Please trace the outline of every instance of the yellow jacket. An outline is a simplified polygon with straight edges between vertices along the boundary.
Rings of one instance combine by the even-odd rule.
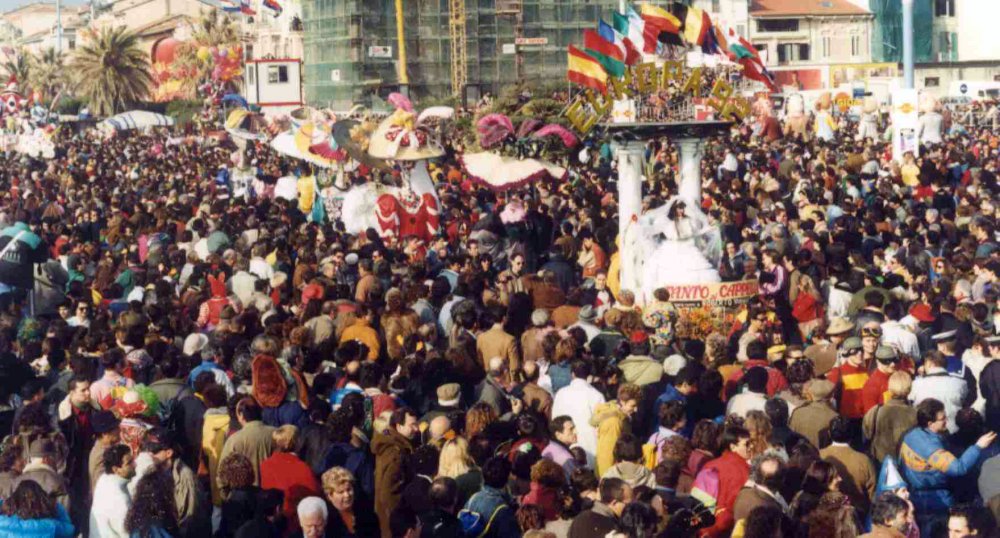
[[[373,361],[378,359],[380,349],[380,345],[377,332],[369,325],[365,319],[357,319],[354,324],[346,328],[343,332],[340,339],[340,344],[353,340],[361,341],[369,350],[367,358]]]
[[[614,465],[613,451],[616,443],[623,431],[627,431],[627,417],[615,400],[614,400],[597,406],[590,420],[590,425],[597,429],[597,442],[596,465],[597,476],[602,477],[606,471]]]
[[[217,480],[217,471],[226,437],[230,424],[230,417],[224,408],[219,412],[211,411],[205,413],[202,436],[202,450],[206,460],[210,478],[212,502],[214,506],[221,506],[222,499]]]

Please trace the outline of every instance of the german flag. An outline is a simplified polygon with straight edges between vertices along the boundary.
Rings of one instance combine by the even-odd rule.
[[[608,75],[599,62],[589,55],[572,45],[568,46],[568,69],[567,76],[569,81],[579,85],[593,89],[603,94],[607,93],[607,79]]]

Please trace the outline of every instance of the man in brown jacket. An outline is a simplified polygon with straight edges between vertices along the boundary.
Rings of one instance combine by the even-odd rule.
[[[817,448],[825,447],[829,442],[829,424],[838,414],[833,408],[829,401],[834,389],[834,384],[826,379],[818,379],[810,382],[806,385],[805,392],[810,401],[794,410],[790,418],[789,426],[792,430],[806,438]]]
[[[852,428],[847,418],[838,415],[830,424],[830,436],[833,443],[819,452],[822,459],[833,465],[842,479],[841,490],[851,501],[852,505],[863,513],[867,513],[876,487],[877,473],[868,456],[851,448],[848,444],[852,436]]]
[[[512,380],[516,380],[520,369],[520,354],[515,337],[505,331],[503,326],[505,321],[506,315],[504,308],[498,305],[492,305],[483,316],[485,324],[491,325],[490,329],[482,333],[477,337],[476,346],[478,357],[485,370],[489,370],[489,360],[494,357],[499,357],[503,359]]]
[[[885,404],[877,405],[868,411],[862,420],[862,428],[864,439],[868,443],[870,452],[877,462],[881,463],[887,456],[896,457],[901,438],[908,431],[916,425],[916,409],[908,403],[907,399],[911,389],[912,381],[910,374],[904,371],[896,371],[890,377],[888,383],[888,391],[891,397]]]
[[[381,534],[383,538],[392,538],[389,522],[390,514],[400,503],[404,487],[410,480],[411,471],[408,459],[414,451],[412,441],[419,432],[416,412],[408,408],[399,408],[392,413],[388,428],[383,432],[375,433],[371,445],[371,449],[375,456],[375,510],[380,522]]]
[[[751,464],[750,479],[737,495],[733,510],[733,517],[736,522],[746,519],[753,510],[762,506],[772,506],[784,512],[788,511],[787,503],[779,492],[782,486],[785,470],[785,464],[779,455],[766,453],[754,458]]]
[[[523,378],[525,381],[521,388],[523,395],[523,399],[525,407],[541,414],[547,419],[551,419],[551,409],[553,401],[552,395],[538,384],[540,373],[538,365],[533,361],[526,361],[522,367]]]
[[[887,492],[882,493],[875,501],[872,508],[872,529],[870,533],[864,534],[859,538],[905,538],[910,526],[910,507],[909,503],[892,492]]]

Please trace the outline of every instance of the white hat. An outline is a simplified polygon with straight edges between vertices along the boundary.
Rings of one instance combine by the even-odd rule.
[[[670,376],[676,376],[679,371],[687,364],[687,360],[680,354],[675,354],[666,358],[663,363],[664,373]]]
[[[188,356],[192,356],[200,352],[209,342],[209,338],[205,335],[201,333],[192,333],[185,338],[183,345],[183,353]]]

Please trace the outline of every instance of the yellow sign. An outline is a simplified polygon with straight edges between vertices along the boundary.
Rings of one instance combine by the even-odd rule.
[[[908,114],[912,113],[915,109],[912,104],[908,102],[905,102],[897,108],[899,111],[904,114]]]
[[[687,72],[680,61],[668,61],[660,68],[650,61],[630,67],[622,78],[610,78],[607,96],[589,90],[576,97],[567,108],[564,115],[576,130],[583,134],[587,133],[611,111],[611,101],[635,96],[644,97],[669,88],[672,82],[676,82],[679,89],[679,95],[684,96],[689,93],[692,98],[702,97],[704,86],[703,67],[696,67]],[[708,106],[714,110],[718,116],[726,120],[743,120],[750,112],[750,103],[744,98],[735,94],[734,90],[728,82],[720,78],[716,80],[709,92]]]

